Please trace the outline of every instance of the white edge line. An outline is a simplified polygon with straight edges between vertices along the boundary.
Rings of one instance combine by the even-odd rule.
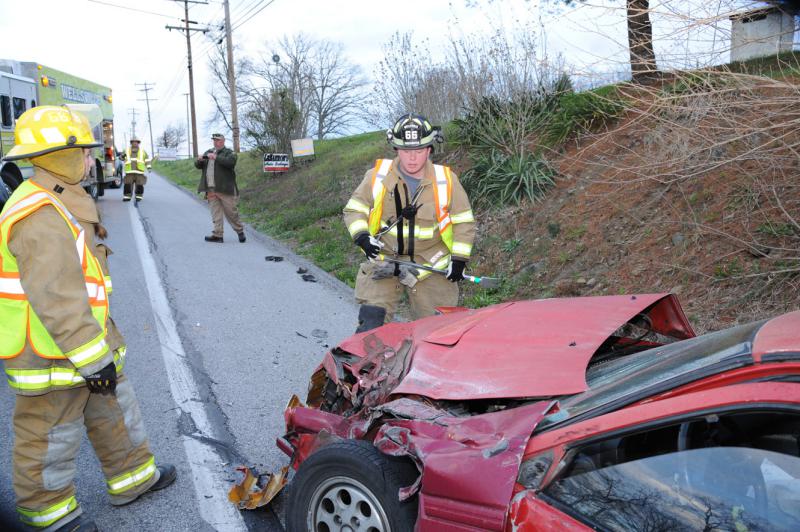
[[[190,414],[200,434],[211,438],[215,437],[202,403],[196,382],[186,362],[186,357],[155,262],[151,254],[144,229],[136,208],[129,208],[132,229],[148,290],[163,358],[173,399],[181,410]],[[196,502],[203,519],[218,531],[243,531],[247,530],[241,515],[227,499],[228,483],[223,476],[222,459],[212,447],[188,436],[182,438],[188,461],[192,471]],[[210,499],[205,497],[212,494]]]

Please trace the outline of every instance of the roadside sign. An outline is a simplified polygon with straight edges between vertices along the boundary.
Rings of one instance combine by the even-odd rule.
[[[177,149],[175,148],[158,147],[157,156],[159,160],[164,161],[173,161],[177,160]]]
[[[263,161],[263,172],[284,172],[289,170],[290,164],[289,155],[284,153],[265,153]]]
[[[312,156],[315,154],[314,151],[313,138],[304,138],[300,139],[291,140],[292,155],[296,158],[301,157]]]

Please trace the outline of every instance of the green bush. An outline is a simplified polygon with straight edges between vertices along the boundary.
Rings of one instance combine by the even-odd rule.
[[[547,188],[553,185],[556,172],[542,158],[531,153],[507,155],[496,150],[491,150],[487,153],[478,153],[473,159],[473,166],[462,175],[462,182],[474,203],[488,205],[513,203],[518,205],[524,199],[535,201],[543,197]]]
[[[556,172],[544,159],[543,153],[562,143],[574,134],[596,130],[621,114],[627,106],[613,85],[581,93],[574,92],[570,78],[563,74],[548,85],[543,84],[535,89],[521,93],[509,100],[503,100],[495,96],[486,96],[469,108],[464,118],[455,120],[453,126],[455,142],[467,151],[472,165],[463,175],[464,184],[477,203],[496,204],[519,203],[524,200],[540,200],[548,188],[553,185]]]
[[[610,86],[590,91],[577,93],[571,92],[561,94],[558,100],[556,108],[549,118],[542,136],[542,143],[550,147],[561,144],[574,134],[596,131],[620,115],[626,108],[625,102],[617,96],[614,87]]]

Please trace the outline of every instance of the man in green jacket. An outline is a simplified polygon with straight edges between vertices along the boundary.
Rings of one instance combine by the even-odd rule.
[[[238,189],[236,182],[235,166],[237,161],[237,154],[225,146],[225,138],[221,133],[216,133],[211,136],[215,147],[208,150],[195,161],[195,166],[203,171],[198,189],[198,193],[205,193],[211,210],[213,225],[213,230],[211,236],[205,236],[205,242],[223,243],[223,214],[238,235],[239,242],[246,242],[243,224],[240,220],[237,206],[238,200]]]

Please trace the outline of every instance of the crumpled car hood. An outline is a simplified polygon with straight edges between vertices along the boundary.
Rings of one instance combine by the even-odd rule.
[[[582,392],[588,388],[585,379],[586,367],[593,354],[615,331],[646,309],[654,330],[676,338],[690,338],[694,334],[676,298],[669,294],[636,295],[550,299],[505,303],[477,310],[470,310],[423,319],[412,323],[395,323],[351,337],[340,345],[341,349],[358,356],[366,356],[364,337],[374,334],[387,346],[397,346],[410,337],[413,343],[410,368],[391,395],[413,394],[439,400],[463,400],[557,396]]]

